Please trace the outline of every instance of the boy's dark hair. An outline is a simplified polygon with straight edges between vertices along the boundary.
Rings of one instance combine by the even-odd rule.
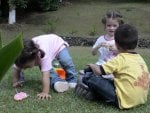
[[[119,26],[115,32],[114,39],[115,37],[115,41],[122,49],[127,50],[135,49],[137,45],[138,39],[138,32],[136,28],[128,24],[124,24],[120,26]]]
[[[31,40],[23,40],[23,43],[24,47],[19,57],[16,59],[15,64],[19,67],[21,67],[26,63],[31,60],[37,59],[36,58],[39,51],[42,53],[41,57],[44,57],[44,52],[38,48],[38,46]]]
[[[123,17],[120,13],[121,12],[115,11],[108,11],[104,17],[103,17],[101,21],[102,21],[103,24],[106,25],[107,19],[117,19],[119,24],[120,25],[124,24]]]

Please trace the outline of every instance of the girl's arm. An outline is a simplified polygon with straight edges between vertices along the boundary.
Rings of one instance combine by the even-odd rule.
[[[92,49],[92,55],[96,55],[98,50],[101,46],[99,45],[97,46],[96,47]]]
[[[16,68],[17,67],[13,67],[12,72],[13,83],[13,87],[17,87],[18,86],[22,84],[19,84],[19,76],[21,72],[21,70]]]
[[[42,82],[43,88],[42,92],[49,93],[50,83],[50,72],[48,71],[46,72],[42,72]]]
[[[103,43],[99,43],[96,47],[92,49],[92,55],[96,55],[99,48],[104,47],[108,47],[108,44],[105,42],[101,42]]]
[[[48,71],[44,72],[42,72],[42,84],[43,88],[42,86],[42,92],[37,95],[39,98],[40,99],[47,99],[51,97],[49,94],[50,84],[50,72]]]

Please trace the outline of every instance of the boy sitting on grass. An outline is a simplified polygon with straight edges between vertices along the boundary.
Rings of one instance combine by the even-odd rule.
[[[95,64],[90,64],[87,66],[91,69],[92,73],[90,75],[83,77],[82,82],[83,80],[83,84],[79,83],[76,87],[75,89],[75,93],[79,96],[85,97],[87,99],[99,99],[103,100],[108,103],[110,103],[120,108],[121,109],[128,109],[136,106],[142,104],[144,104],[147,100],[148,93],[150,80],[150,75],[147,67],[145,62],[141,56],[134,51],[137,45],[138,39],[138,34],[137,30],[133,26],[126,24],[125,24],[118,27],[115,33],[115,40],[116,46],[119,52],[119,54],[114,58],[106,63],[99,66]],[[110,74],[113,73],[114,75],[114,80],[112,81],[104,78],[100,75],[106,75]],[[85,86],[87,85],[88,87]]]

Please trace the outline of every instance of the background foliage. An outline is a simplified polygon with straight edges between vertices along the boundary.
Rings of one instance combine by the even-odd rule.
[[[8,0],[9,7],[10,6],[14,6],[24,8],[28,7],[27,6],[27,0]]]

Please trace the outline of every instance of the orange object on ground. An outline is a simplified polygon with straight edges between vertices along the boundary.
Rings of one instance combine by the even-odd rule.
[[[62,68],[55,68],[56,73],[60,76],[61,79],[66,79],[66,73],[64,69]]]

